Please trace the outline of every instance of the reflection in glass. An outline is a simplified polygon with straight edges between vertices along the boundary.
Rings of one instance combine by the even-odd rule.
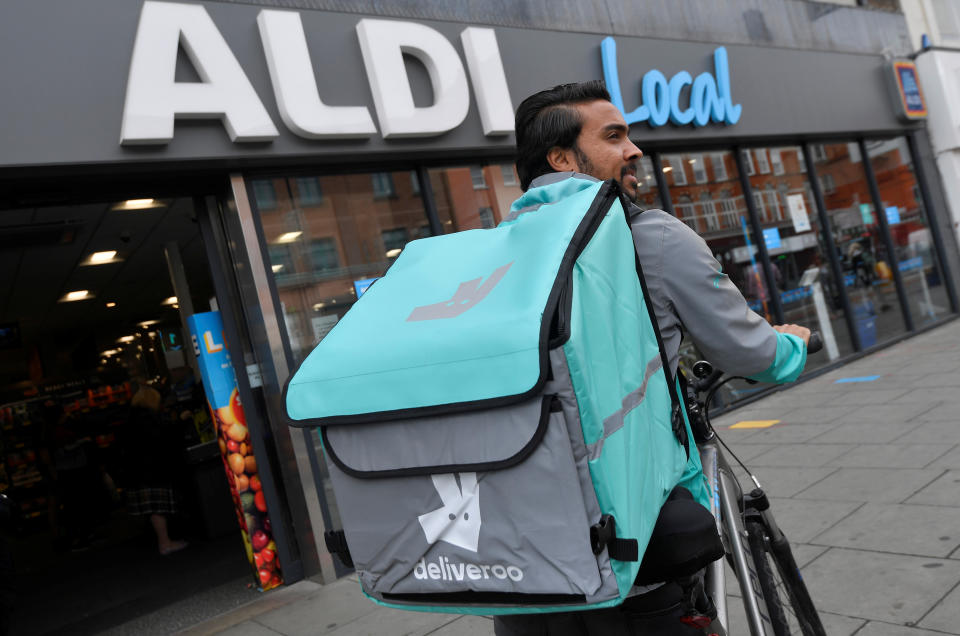
[[[364,284],[384,273],[408,241],[429,236],[429,226],[414,172],[402,171],[326,176],[262,179],[252,181],[252,191],[267,242],[271,268],[281,302],[285,324],[296,364],[300,363],[354,303]]]
[[[643,209],[662,209],[662,202],[654,171],[655,170],[651,158],[644,156],[637,164],[637,175],[638,183],[636,204]]]
[[[808,357],[807,369],[813,369],[854,351],[843,311],[842,303],[831,273],[823,228],[820,224],[806,172],[802,149],[798,145],[751,149],[750,153],[759,167],[749,179],[772,265],[785,322],[799,324],[820,332],[825,342],[824,350]]]
[[[272,272],[280,301],[284,323],[294,358],[294,366],[299,365],[321,339],[326,336],[376,277],[382,276],[408,241],[429,236],[430,231],[415,172],[401,171],[310,177],[255,179],[251,184],[256,210],[262,225]],[[325,462],[321,460],[317,476],[317,487],[330,514],[333,527],[342,527]],[[313,437],[315,453],[324,453],[318,435]]]
[[[704,239],[725,272],[745,297],[751,309],[773,322],[773,310],[757,255],[755,240],[749,225],[745,201],[735,158],[731,151],[663,155],[661,160],[676,216]],[[722,404],[729,403],[761,388],[741,382],[732,382],[724,387],[717,399]],[[680,365],[688,376],[694,362],[703,357],[690,338],[685,336],[680,348]]]
[[[904,333],[906,328],[898,303],[885,249],[877,222],[857,143],[819,144],[812,146],[816,169],[833,235],[838,257],[844,269],[844,280],[861,346],[867,348]]]
[[[917,326],[937,320],[949,312],[949,303],[914,170],[907,140],[903,136],[889,140],[866,141],[866,146],[879,188],[884,212],[891,233],[899,269],[913,320]],[[878,275],[893,274],[878,269]]]
[[[445,233],[449,233],[472,229],[493,228],[508,215],[511,203],[523,194],[512,162],[482,166],[478,165],[435,168],[428,172],[440,221]]]

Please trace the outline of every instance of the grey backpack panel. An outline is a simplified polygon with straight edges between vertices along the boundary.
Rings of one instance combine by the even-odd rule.
[[[463,472],[382,479],[376,488],[370,488],[370,479],[348,475],[335,464],[331,465],[331,476],[345,527],[349,529],[349,548],[366,592],[379,600],[402,603],[406,594],[415,595],[421,604],[432,595],[431,604],[457,603],[457,593],[491,593],[489,604],[537,604],[536,595],[550,595],[550,605],[580,604],[616,598],[619,592],[606,556],[601,562],[591,549],[588,529],[598,515],[595,501],[588,515],[581,476],[571,447],[569,427],[556,399],[547,397],[553,404],[542,439],[524,461],[503,469],[486,472]],[[542,398],[536,398],[536,409],[525,403],[511,407],[538,416]],[[489,411],[473,414],[476,427],[489,427]],[[530,425],[526,422],[521,429],[529,435]],[[357,431],[365,426],[348,426]]]
[[[356,476],[385,476],[391,473],[425,474],[442,472],[444,466],[463,470],[484,470],[519,459],[522,453],[531,451],[539,429],[545,426],[550,405],[538,398],[480,413],[467,413],[408,419],[394,422],[325,427],[324,441],[329,454],[342,470]]]

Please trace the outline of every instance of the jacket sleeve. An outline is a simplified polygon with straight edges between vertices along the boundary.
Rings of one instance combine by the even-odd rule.
[[[661,280],[668,297],[685,330],[703,355],[714,365],[728,373],[747,376],[760,381],[781,383],[795,380],[803,369],[806,359],[806,348],[801,338],[776,332],[763,318],[749,308],[744,298],[714,257],[705,241],[686,225],[678,221],[664,225],[662,243]]]

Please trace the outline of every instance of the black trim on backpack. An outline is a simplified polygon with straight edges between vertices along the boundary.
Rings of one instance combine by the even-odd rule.
[[[557,395],[544,395],[538,426],[530,440],[513,456],[498,461],[446,465],[424,466],[396,469],[365,471],[357,470],[345,464],[336,453],[327,436],[329,425],[321,426],[320,431],[326,453],[338,468],[351,477],[364,479],[418,476],[459,472],[486,472],[505,469],[521,463],[531,455],[544,438],[548,427],[551,413],[562,411]]]
[[[528,390],[519,394],[477,400],[384,411],[297,420],[290,418],[286,408],[288,391],[290,383],[309,356],[297,366],[297,370],[288,377],[284,384],[282,394],[283,412],[289,426],[301,428],[331,425],[371,423],[462,412],[513,404],[539,395],[547,381],[549,373],[550,334],[554,313],[558,311],[561,293],[572,273],[574,264],[593,236],[613,203],[620,199],[621,191],[618,183],[612,179],[602,183],[594,199],[573,235],[562,258],[555,281],[549,295],[543,314],[539,338],[540,372],[536,383]]]
[[[641,284],[643,299],[655,334],[672,404],[671,411],[671,423],[674,434],[685,449],[688,461],[690,456],[689,439],[682,410],[682,404],[677,393],[676,380],[669,364],[655,311],[651,301],[635,241],[633,241],[633,230],[630,220],[629,203],[623,200],[621,202],[624,212],[624,219],[631,234],[636,271]]]
[[[400,604],[408,602],[422,608],[426,604],[438,606],[443,605],[461,606],[476,605],[493,606],[500,605],[507,606],[528,605],[532,606],[539,605],[551,606],[568,605],[583,605],[587,603],[585,595],[567,594],[526,594],[511,592],[483,592],[467,591],[441,593],[381,593],[382,600]]]

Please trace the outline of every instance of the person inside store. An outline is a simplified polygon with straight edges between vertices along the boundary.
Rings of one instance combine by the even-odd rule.
[[[706,359],[725,371],[771,382],[793,381],[803,369],[810,331],[797,325],[772,326],[748,308],[746,300],[724,272],[704,240],[680,220],[660,210],[643,210],[632,204],[628,209],[634,240],[672,373],[677,373],[680,344],[685,330]],[[643,153],[629,138],[629,129],[621,112],[613,105],[602,81],[560,85],[531,95],[521,103],[516,113],[517,170],[524,192],[573,177],[595,181],[614,179],[631,201],[636,201],[638,190],[638,165]],[[525,614],[497,617],[494,624],[496,636],[558,636],[652,634],[682,635],[703,633],[679,622],[680,587],[672,582],[647,587],[642,594],[631,596],[620,607],[580,612],[545,614]],[[699,479],[699,463],[692,459],[684,479]],[[524,213],[523,208],[505,219]]]
[[[148,517],[157,541],[157,548],[161,555],[168,555],[188,547],[187,541],[170,539],[169,519],[179,511],[174,485],[182,451],[176,428],[162,417],[162,396],[159,391],[143,383],[140,387],[132,397],[124,435],[125,439],[124,474],[127,486],[126,493],[127,512],[132,515]]]
[[[65,411],[61,404],[53,400],[49,400],[44,403],[41,414],[43,443],[40,450],[40,459],[50,486],[48,493],[48,518],[54,538],[54,547],[56,551],[86,549],[92,541],[96,521],[95,517],[100,499],[96,495],[102,490],[95,458],[96,448],[91,439],[82,430],[82,423]]]

